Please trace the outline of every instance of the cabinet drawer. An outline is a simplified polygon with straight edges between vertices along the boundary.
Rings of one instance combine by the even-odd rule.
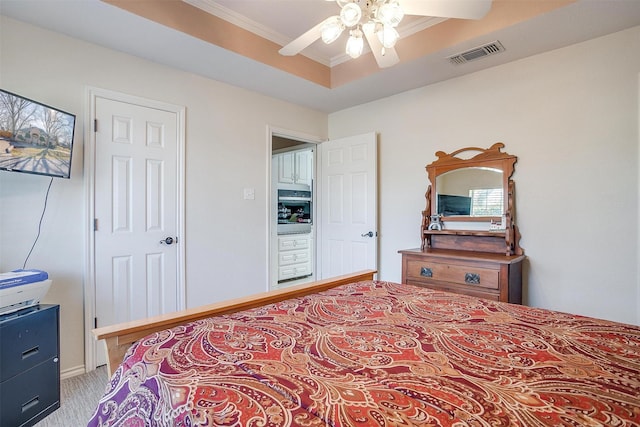
[[[445,264],[434,262],[427,260],[407,260],[407,280],[431,281],[450,282],[463,285],[474,286],[491,289],[499,289],[499,270],[479,267],[472,265]]]
[[[299,250],[297,251],[288,251],[279,253],[279,266],[284,266],[299,263],[306,263],[310,261],[310,250]]]
[[[60,406],[59,364],[56,358],[47,360],[33,368],[6,381],[0,383],[0,426],[16,426],[31,425],[56,409]]]
[[[298,277],[303,277],[312,274],[311,267],[311,263],[307,262],[302,264],[296,264],[279,268],[278,280],[280,281]]]
[[[476,287],[472,287],[468,285],[462,285],[451,283],[432,283],[421,281],[416,281],[408,280],[407,284],[435,290],[449,292],[457,294],[467,295],[479,298],[487,299],[495,301],[499,301],[500,297],[499,293],[491,291],[485,288]]]
[[[278,237],[278,247],[279,251],[294,250],[306,249],[310,248],[310,238],[306,236],[297,236]]]
[[[0,326],[0,335],[2,342],[0,349],[0,381],[6,380],[47,360],[58,356],[58,306],[45,309],[15,319]]]

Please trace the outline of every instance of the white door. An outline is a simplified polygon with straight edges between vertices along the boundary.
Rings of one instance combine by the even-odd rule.
[[[178,274],[178,246],[182,244],[178,219],[178,114],[174,112],[96,96],[95,103],[96,130],[95,139],[95,180],[94,184],[95,242],[95,301],[96,323],[100,327],[178,310],[184,304]],[[97,351],[96,366],[106,362],[104,351]]]
[[[320,271],[322,279],[366,269],[377,269],[377,146],[375,133],[361,135],[324,142],[318,146],[320,152],[321,198],[320,202],[321,218],[320,237],[321,255],[320,259],[321,265]]]

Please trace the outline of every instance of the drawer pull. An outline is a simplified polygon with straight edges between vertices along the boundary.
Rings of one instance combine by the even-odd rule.
[[[470,284],[480,284],[480,275],[475,273],[465,273],[465,283]]]
[[[37,346],[23,352],[22,353],[22,360],[37,354],[39,351],[39,346]]]
[[[431,268],[423,267],[421,267],[420,275],[424,277],[433,277],[433,273]]]
[[[21,406],[21,410],[23,414],[39,404],[39,396],[35,396],[35,397]]]

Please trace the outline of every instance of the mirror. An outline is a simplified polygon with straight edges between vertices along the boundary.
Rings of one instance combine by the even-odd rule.
[[[436,213],[446,217],[454,216],[489,217],[501,217],[505,212],[504,205],[503,172],[499,169],[482,167],[467,167],[446,172],[436,177]]]
[[[504,147],[504,143],[499,142],[486,149],[474,147],[463,148],[448,154],[441,151],[436,152],[437,160],[426,166],[430,183],[426,195],[426,206],[422,216],[422,248],[443,247],[460,249],[466,246],[489,252],[520,253],[521,249],[518,244],[519,233],[515,223],[515,204],[514,200],[515,184],[511,179],[517,157],[501,151]]]

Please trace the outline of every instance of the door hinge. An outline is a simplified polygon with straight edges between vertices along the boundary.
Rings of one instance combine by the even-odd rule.
[[[94,231],[98,231],[98,220],[99,219],[95,218],[94,217],[93,226]]]
[[[94,132],[97,132],[98,124],[98,123],[97,119],[94,119]]]
[[[94,329],[98,328],[97,327],[97,317],[94,317]]]

